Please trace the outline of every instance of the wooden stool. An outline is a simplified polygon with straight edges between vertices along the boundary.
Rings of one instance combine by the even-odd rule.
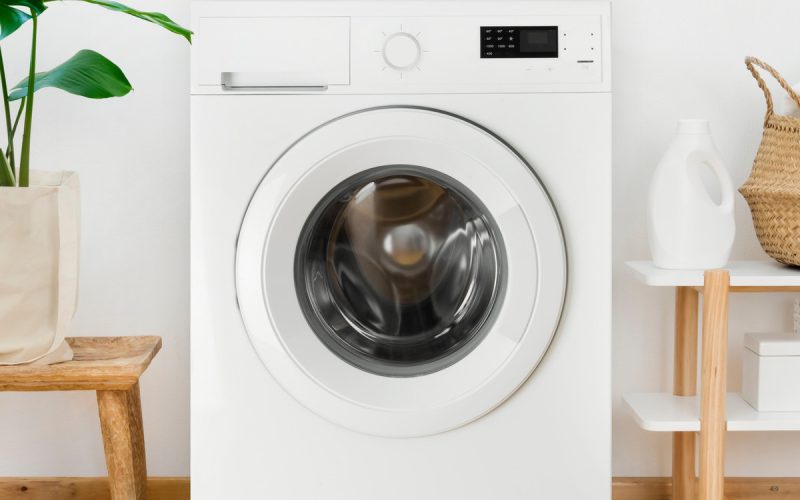
[[[91,390],[96,391],[112,500],[142,500],[146,498],[146,482],[147,478],[141,404],[138,380],[162,346],[161,337],[83,337],[66,339],[74,351],[74,361],[46,366],[10,366],[0,367],[0,391],[52,391]]]

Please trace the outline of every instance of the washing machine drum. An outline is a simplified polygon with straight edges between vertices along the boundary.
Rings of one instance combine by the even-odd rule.
[[[502,246],[494,221],[478,199],[458,182],[432,170],[408,166],[393,166],[355,175],[332,189],[312,214],[303,230],[295,257],[295,283],[299,300],[309,324],[322,342],[342,359],[363,370],[384,376],[417,376],[441,370],[467,355],[489,329],[483,328],[490,316],[502,283]]]
[[[446,431],[476,419],[504,401],[532,373],[546,351],[560,320],[566,283],[566,263],[562,233],[552,202],[530,166],[502,141],[487,130],[454,115],[428,109],[396,107],[367,110],[336,119],[307,134],[270,167],[256,191],[244,218],[237,248],[236,274],[238,299],[246,329],[265,366],[290,394],[322,417],[361,432],[389,436],[416,436]]]

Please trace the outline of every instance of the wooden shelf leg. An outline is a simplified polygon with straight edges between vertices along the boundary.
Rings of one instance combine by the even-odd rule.
[[[705,271],[702,336],[702,380],[700,410],[700,455],[699,500],[724,500],[724,462],[726,419],[726,394],[728,319],[730,279],[728,271],[722,270]]]
[[[675,305],[674,394],[680,396],[695,396],[697,391],[698,322],[699,293],[691,287],[677,287]],[[692,432],[674,432],[673,436],[672,461],[672,487],[674,500],[695,500],[696,479],[695,464],[696,434]]]
[[[97,398],[112,500],[146,500],[146,481],[147,477],[145,455],[142,415],[138,382],[130,390],[121,390],[97,391]]]

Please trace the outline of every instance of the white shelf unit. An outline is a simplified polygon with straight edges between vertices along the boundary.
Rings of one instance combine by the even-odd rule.
[[[800,269],[786,266],[774,261],[734,261],[724,268],[730,273],[730,287],[800,287]],[[677,287],[681,286],[694,287],[702,287],[704,283],[704,270],[668,270],[659,268],[649,261],[631,261],[626,264],[641,282],[649,286],[662,287]]]
[[[645,430],[656,432],[700,432],[699,407],[700,403],[697,396],[677,396],[667,393],[638,393],[625,395],[623,399],[631,411],[638,425]],[[728,393],[726,398],[727,416],[727,432],[800,431],[800,412],[759,412],[754,409],[736,393]]]
[[[635,261],[626,263],[639,281],[648,286],[675,288],[675,374],[673,394],[665,393],[630,394],[623,397],[638,424],[645,430],[673,433],[672,499],[680,500],[723,500],[724,482],[724,444],[726,431],[800,431],[800,413],[757,412],[737,394],[726,393],[726,370],[727,362],[729,295],[733,293],[778,292],[800,292],[800,270],[771,261],[747,261],[731,262],[725,269],[703,270],[664,270],[647,261]],[[702,310],[702,352],[699,348],[700,339],[698,325]],[[698,358],[702,353],[700,376],[697,372]]]

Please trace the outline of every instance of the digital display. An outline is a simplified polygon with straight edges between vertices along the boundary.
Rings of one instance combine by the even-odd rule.
[[[544,52],[550,52],[557,51],[557,29],[546,28],[534,30],[528,29],[524,30],[520,30],[520,51],[529,53]]]
[[[558,26],[494,26],[492,27],[481,27],[481,58],[557,58],[559,54]]]

